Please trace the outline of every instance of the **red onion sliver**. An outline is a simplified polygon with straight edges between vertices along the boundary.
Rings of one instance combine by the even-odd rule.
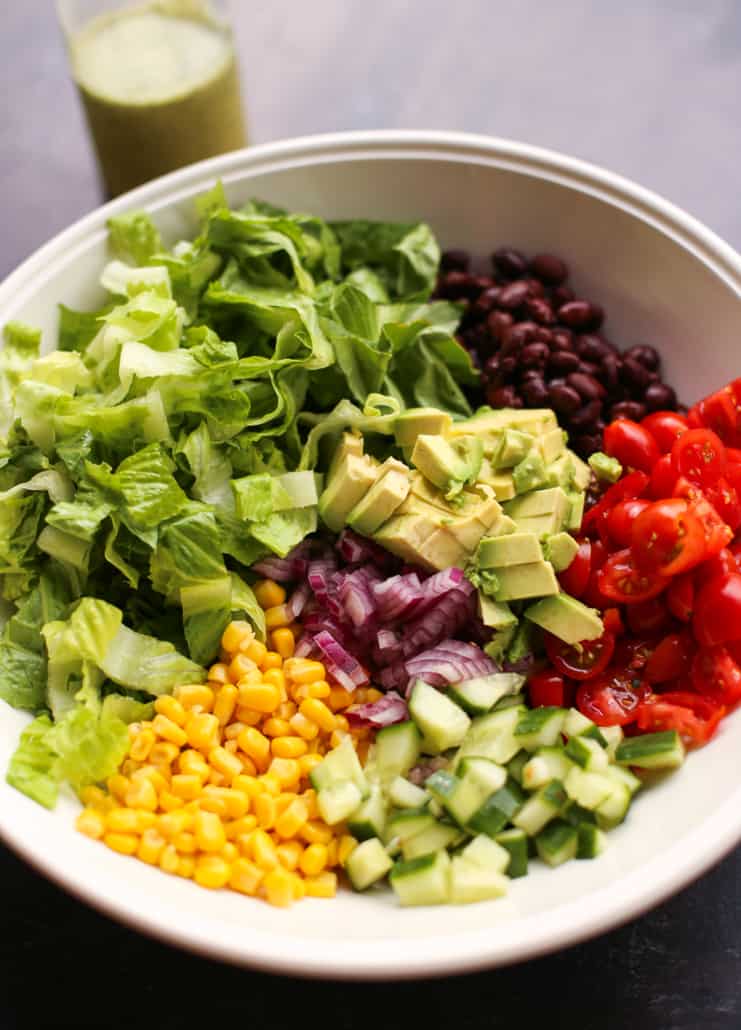
[[[370,726],[376,728],[380,728],[408,720],[408,708],[404,699],[396,691],[391,691],[377,701],[365,704],[353,710],[346,710],[346,717],[351,726]]]

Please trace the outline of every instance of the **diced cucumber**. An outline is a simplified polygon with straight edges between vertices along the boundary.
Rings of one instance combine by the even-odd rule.
[[[606,742],[606,747],[609,758],[613,762],[617,748],[625,737],[621,726],[609,726],[601,727],[600,730],[602,736]]]
[[[499,700],[495,705],[493,711],[498,712],[508,708],[517,707],[525,707],[527,703],[527,699],[524,693],[514,693],[516,694],[506,695]]]
[[[513,824],[524,831],[530,836],[534,836],[540,832],[547,823],[557,816],[564,805],[567,799],[563,784],[558,780],[553,780],[528,799],[512,820]]]
[[[684,746],[676,730],[665,731],[637,736],[623,740],[616,750],[615,760],[619,764],[649,769],[660,768],[676,768],[683,763],[685,755]]]
[[[470,861],[461,856],[457,856],[452,859],[450,874],[450,903],[455,904],[468,904],[496,898],[506,894],[509,882],[507,876]]]
[[[337,748],[329,752],[319,764],[313,768],[310,774],[310,780],[313,787],[319,792],[336,783],[349,780],[357,786],[361,796],[361,800],[369,796],[369,784],[358,759],[350,737],[345,737]]]
[[[569,708],[566,714],[562,728],[562,733],[568,737],[575,736],[588,730],[596,724],[585,716],[575,708]]]
[[[489,675],[473,678],[451,686],[448,690],[448,696],[454,701],[470,716],[477,716],[489,712],[499,700],[506,696],[516,694],[524,681],[524,677],[515,673],[494,673]]]
[[[363,800],[361,792],[356,783],[351,780],[345,780],[332,783],[320,789],[317,794],[317,808],[323,820],[329,825],[334,825],[345,820],[357,810]]]
[[[392,813],[387,820],[384,830],[383,839],[386,844],[395,839],[402,843],[417,834],[436,825],[436,818],[426,809],[404,810]]]
[[[385,784],[390,783],[397,775],[405,776],[418,761],[420,755],[421,735],[415,723],[410,720],[378,730],[375,740],[375,760],[381,782]]]
[[[539,857],[550,866],[555,867],[575,857],[577,852],[578,838],[577,828],[563,820],[559,819],[552,822],[539,832],[535,839],[536,846]]]
[[[611,764],[605,771],[605,775],[609,778],[622,783],[627,786],[631,794],[635,794],[642,785],[642,781],[629,769],[622,766]]]
[[[410,860],[425,855],[440,851],[459,843],[464,838],[460,831],[457,827],[439,822],[402,842],[401,849],[404,860]]]
[[[449,882],[451,861],[446,851],[439,851],[433,854],[407,861],[396,862],[389,874],[389,881],[402,906],[414,906],[442,904],[448,900],[450,892]]]
[[[393,863],[380,840],[374,837],[363,841],[355,847],[345,862],[345,869],[351,884],[356,891],[363,891],[383,878],[392,867]]]
[[[593,811],[585,808],[573,800],[569,800],[560,813],[560,817],[564,819],[573,825],[578,826],[583,823],[597,824],[597,820]]]
[[[429,794],[421,787],[401,776],[397,776],[389,785],[387,795],[391,804],[398,808],[418,808],[424,806],[429,800]]]
[[[507,770],[502,766],[486,758],[472,757],[464,757],[458,767],[458,773],[464,785],[468,784],[478,787],[483,795],[482,800],[499,789],[505,784],[507,777]]]
[[[485,835],[477,835],[460,853],[461,857],[498,873],[505,873],[510,862],[510,852],[501,845]]]
[[[603,748],[607,748],[608,742],[603,731],[604,728],[598,726],[595,724],[592,725],[579,734],[578,736],[595,741],[597,743]]]
[[[539,748],[522,769],[522,786],[528,790],[536,790],[553,779],[564,780],[572,764],[563,747],[555,746]]]
[[[577,829],[578,836],[576,857],[579,859],[591,859],[595,858],[605,850],[607,843],[607,839],[605,833],[595,825],[590,823],[580,823]]]
[[[481,806],[472,817],[469,823],[469,829],[478,833],[482,833],[493,838],[503,830],[521,808],[525,801],[525,796],[516,781],[508,780],[503,787],[487,798]]]
[[[554,746],[560,739],[561,730],[567,710],[561,708],[545,706],[536,708],[527,712],[519,719],[514,731],[514,735],[520,746],[531,752],[541,747]]]
[[[374,837],[382,837],[386,818],[386,805],[380,786],[372,786],[370,795],[348,819],[348,829],[355,838],[362,841]]]
[[[518,751],[520,746],[514,735],[514,729],[523,713],[524,709],[514,707],[479,717],[472,722],[471,726],[462,743],[457,755],[458,762],[464,757],[473,756],[487,758],[499,764],[506,764]]]
[[[604,772],[609,764],[609,757],[606,751],[596,740],[588,738],[584,733],[569,738],[564,752],[571,760],[582,768],[592,772]]]
[[[517,878],[527,875],[528,867],[528,838],[524,831],[517,828],[511,828],[496,835],[495,840],[509,852],[510,860],[507,869],[508,878]]]
[[[457,776],[445,770],[438,770],[426,780],[426,789],[460,826],[464,826],[489,796],[503,784],[506,778],[506,772],[500,767],[485,759],[470,760],[462,776]]]
[[[456,704],[440,691],[418,679],[413,688],[409,702],[409,713],[423,735],[425,743],[430,745],[438,753],[461,744],[471,724],[469,716]]]
[[[594,810],[611,795],[615,783],[605,775],[586,771],[575,765],[568,773],[564,785],[568,796],[586,809]]]
[[[525,764],[526,765],[530,759],[530,753],[523,749],[516,754],[507,764],[507,770],[510,777],[514,779],[517,783],[522,784]]]
[[[624,820],[631,803],[631,793],[626,785],[613,781],[611,794],[597,807],[595,811],[599,825],[604,829],[612,828]]]

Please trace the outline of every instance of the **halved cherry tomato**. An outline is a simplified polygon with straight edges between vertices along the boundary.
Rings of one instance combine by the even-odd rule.
[[[622,477],[605,492],[598,502],[585,513],[582,523],[582,531],[587,533],[595,531],[600,520],[620,501],[641,497],[645,493],[650,481],[648,476],[644,472],[636,471]]]
[[[603,612],[602,620],[605,630],[609,632],[615,637],[621,636],[624,632],[624,627],[619,609],[617,608],[609,608]]]
[[[668,626],[670,619],[663,597],[648,600],[629,605],[626,610],[628,624],[632,632],[641,635],[659,633]]]
[[[698,651],[692,664],[692,679],[694,687],[700,694],[729,707],[733,707],[741,698],[741,668],[728,649],[722,645],[703,648]]]
[[[601,676],[581,684],[576,691],[576,706],[580,712],[601,726],[624,725],[634,721],[636,709],[640,702],[650,692],[648,687],[624,672],[608,669]]]
[[[741,640],[741,574],[736,571],[712,578],[700,588],[698,593],[693,623],[694,635],[702,647],[710,647],[728,642]]]
[[[577,680],[586,680],[594,678],[606,668],[612,657],[615,647],[615,637],[606,630],[600,638],[590,641],[585,641],[573,646],[567,644],[550,634],[546,634],[544,640],[547,655],[557,672],[564,676]]]
[[[725,712],[725,708],[697,696],[682,692],[658,695],[647,699],[639,704],[636,711],[636,723],[641,732],[653,732],[669,730],[676,730],[686,743],[699,746],[707,742],[713,735]]]
[[[678,679],[684,675],[691,664],[696,648],[688,632],[681,633],[671,633],[664,637],[653,652],[646,665],[644,672],[644,677],[649,684],[658,684]]]
[[[613,601],[628,604],[648,600],[659,595],[669,582],[669,578],[657,572],[645,572],[637,569],[630,549],[624,549],[611,555],[598,575],[598,583],[601,593]]]
[[[704,495],[702,491],[683,477],[679,477],[674,488],[674,496],[687,500],[693,513],[699,518],[703,526],[705,535],[705,549],[707,558],[716,554],[731,541],[734,532],[721,519],[716,510]]]
[[[613,662],[613,667],[620,669],[633,680],[641,681],[644,670],[653,652],[660,641],[660,637],[654,636],[637,637],[629,635],[618,639]]]
[[[658,411],[647,416],[641,421],[641,425],[653,436],[662,454],[670,452],[674,443],[689,427],[687,419],[676,412],[668,411]]]
[[[621,548],[630,547],[632,526],[638,515],[648,507],[651,502],[645,499],[637,498],[619,502],[608,514],[606,522],[607,532],[611,542]]]
[[[528,681],[528,688],[529,700],[532,707],[549,706],[563,707],[571,704],[569,695],[574,689],[568,690],[563,678],[559,673],[548,670],[531,674]]]
[[[738,569],[736,570],[741,571],[741,537],[738,537],[728,545],[728,549],[731,553],[736,561]]]
[[[741,449],[732,447],[726,446],[726,455],[729,464],[741,465]]]
[[[677,480],[677,476],[672,459],[671,454],[664,454],[659,460],[654,467],[651,474],[650,492],[652,497],[658,500],[671,496]]]
[[[658,445],[649,431],[640,424],[628,419],[621,418],[609,424],[604,431],[604,449],[607,454],[617,459],[623,466],[650,473],[660,456]]]
[[[726,476],[721,476],[715,484],[703,488],[706,497],[716,510],[723,521],[735,532],[741,525],[741,498],[738,487],[729,482],[728,475],[733,467],[726,466]],[[741,474],[737,479],[741,485]]]
[[[683,622],[690,622],[694,609],[695,585],[692,573],[686,573],[672,578],[665,595],[667,606],[673,616]],[[698,568],[698,573],[706,563],[702,563]]]
[[[684,477],[694,484],[702,488],[714,485],[723,476],[726,465],[726,455],[723,443],[716,433],[709,429],[689,429],[674,444],[672,450],[672,458],[677,475]]]
[[[580,598],[586,589],[592,565],[592,543],[586,538],[579,541],[579,548],[570,565],[558,575],[559,583],[565,592],[576,598]]]
[[[718,391],[708,396],[692,408],[688,415],[688,421],[692,424],[706,427],[714,431],[727,446],[741,448],[741,415],[737,385],[737,380]]]
[[[709,581],[739,571],[736,558],[729,548],[723,548],[719,553],[703,561],[694,572],[694,584],[697,592]]]
[[[699,564],[705,553],[705,538],[702,524],[685,501],[677,497],[654,502],[635,519],[632,526],[631,549],[636,565],[642,570],[649,572],[655,571],[665,576],[675,575]]]

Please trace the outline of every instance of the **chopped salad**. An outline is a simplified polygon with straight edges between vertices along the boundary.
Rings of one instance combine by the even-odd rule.
[[[741,499],[741,388],[736,381],[682,414],[649,345],[622,352],[598,332],[605,313],[572,292],[560,258],[496,250],[491,275],[474,274],[463,251],[441,253],[429,226],[359,220],[335,223],[253,202],[231,211],[219,184],[198,202],[199,235],[166,248],[149,216],[138,212],[110,220],[111,258],[100,278],[108,299],[93,313],[60,307],[56,342],[19,323],[7,324],[0,359],[3,435],[0,457],[0,541],[3,598],[13,607],[0,640],[0,699],[33,714],[7,770],[7,781],[47,808],[71,788],[83,802],[77,828],[106,846],[212,889],[227,887],[283,907],[305,896],[332,897],[342,875],[361,892],[387,879],[402,905],[472,902],[500,896],[534,857],[550,866],[598,856],[653,772],[680,766],[687,748],[706,743],[741,697]]]

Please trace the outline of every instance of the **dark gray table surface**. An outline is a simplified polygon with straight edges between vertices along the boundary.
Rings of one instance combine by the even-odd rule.
[[[627,0],[610,5],[600,0],[456,0],[378,0],[374,5],[355,0],[232,0],[253,141],[348,128],[449,128],[503,135],[560,149],[633,177],[689,210],[736,246],[741,246],[741,207],[737,203],[741,142],[738,108],[741,64],[741,5],[735,0]],[[148,940],[103,918],[42,879],[0,847],[0,895],[3,911],[0,951],[0,1030],[24,1027],[203,1026],[207,1018],[237,1016],[256,1026],[318,1025],[321,1018],[343,1027],[449,1023],[467,1028],[561,1020],[582,1029],[723,1030],[741,1027],[741,852],[737,851],[683,893],[637,921],[589,943],[513,968],[421,984],[358,986],[282,980],[214,964]],[[95,167],[50,0],[21,0],[3,5],[0,27],[0,192],[5,204],[0,250],[0,275],[5,274],[50,236],[101,201]]]

